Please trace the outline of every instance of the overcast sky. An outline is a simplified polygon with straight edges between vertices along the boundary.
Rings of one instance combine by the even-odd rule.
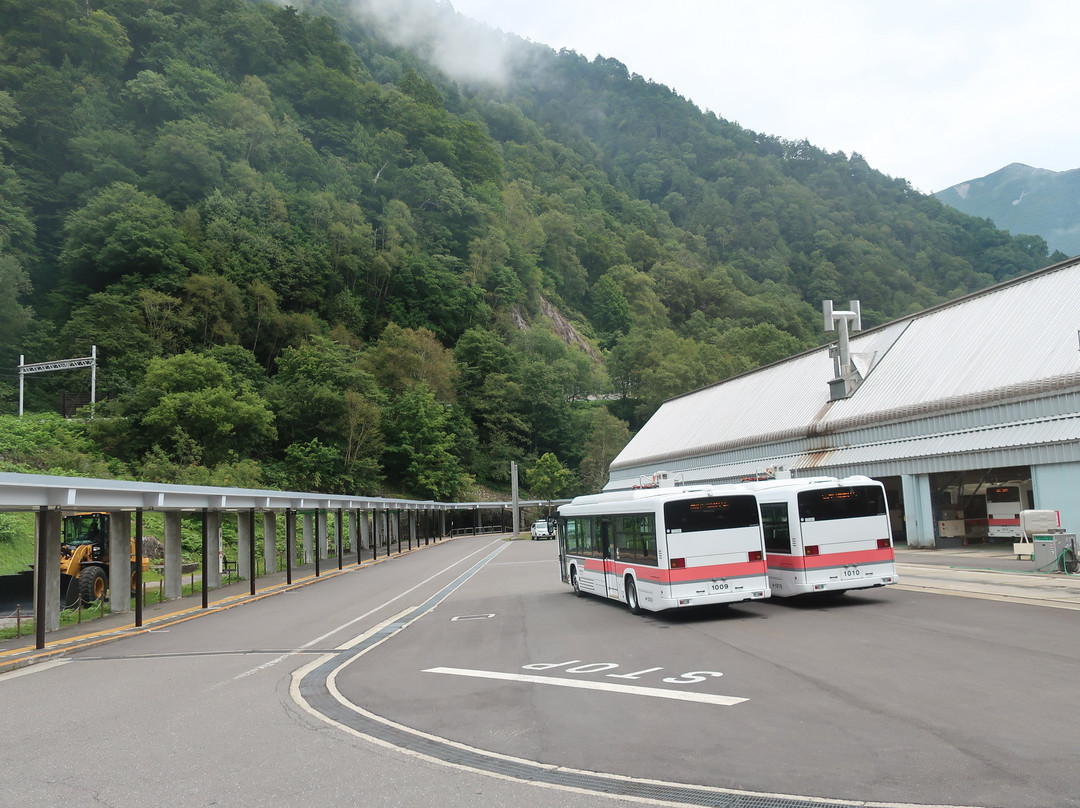
[[[806,139],[828,152],[861,153],[873,167],[928,193],[985,175],[1013,162],[1059,171],[1080,167],[1080,72],[1075,43],[1080,27],[1080,2],[1060,0],[738,0],[450,0],[458,12],[493,27],[558,49],[568,48],[592,59],[598,54],[622,61],[631,72],[668,86],[703,108],[752,130],[792,140]]]

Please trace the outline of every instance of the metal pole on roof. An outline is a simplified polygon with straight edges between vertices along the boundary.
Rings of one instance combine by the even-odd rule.
[[[852,300],[849,304],[850,310],[842,311],[833,309],[833,300],[822,300],[825,331],[839,330],[838,340],[839,362],[839,376],[843,377],[851,373],[851,363],[849,345],[849,329],[857,331],[862,330],[861,317],[861,306],[859,300]]]

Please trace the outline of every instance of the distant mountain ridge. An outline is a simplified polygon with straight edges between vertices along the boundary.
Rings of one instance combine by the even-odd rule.
[[[1022,234],[1043,236],[1051,251],[1059,250],[1071,257],[1080,254],[1080,169],[1059,172],[1013,163],[989,175],[957,184],[934,195],[943,202],[967,214],[991,219],[997,227],[1010,231],[1014,236]]]

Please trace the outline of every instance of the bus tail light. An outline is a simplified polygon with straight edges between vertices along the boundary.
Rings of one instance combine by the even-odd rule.
[[[759,561],[763,560],[763,552],[759,550],[749,552],[749,561]]]
[[[810,545],[805,547],[805,556],[815,556],[819,555],[819,546],[815,545]]]
[[[671,569],[681,569],[685,568],[685,558],[672,558],[670,566]]]
[[[889,539],[885,538],[877,539],[877,547],[880,549],[887,549],[890,547],[890,543]]]

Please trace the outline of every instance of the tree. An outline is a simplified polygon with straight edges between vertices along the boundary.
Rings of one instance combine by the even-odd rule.
[[[617,281],[611,275],[605,274],[593,286],[591,291],[593,319],[599,329],[614,336],[628,332],[631,324],[630,305]]]
[[[98,385],[105,394],[118,394],[130,391],[145,371],[150,358],[161,354],[161,345],[147,332],[137,303],[134,297],[108,293],[91,294],[84,303],[74,310],[61,331],[62,340],[71,355],[84,356],[89,354],[91,345],[97,345],[100,364]]]
[[[168,124],[147,153],[146,160],[149,169],[146,180],[147,186],[161,198],[178,207],[197,202],[221,183],[223,156],[208,144],[212,130],[204,121],[194,122],[185,120]]]
[[[196,341],[203,346],[218,344],[231,344],[239,341],[238,332],[242,330],[243,320],[245,314],[241,290],[227,278],[214,275],[195,274],[190,276],[184,285],[184,317],[197,330]]]
[[[451,415],[448,407],[438,402],[434,394],[424,384],[412,384],[388,407],[386,422],[386,466],[396,477],[407,492],[420,497],[446,501],[457,498],[474,483],[454,454],[455,436],[450,426]]]
[[[163,201],[126,183],[115,183],[96,195],[83,207],[71,213],[64,225],[64,245],[59,257],[59,264],[73,280],[97,290],[122,279],[141,279],[144,284],[171,291],[179,287],[188,273],[201,267],[201,259],[191,248],[176,223],[173,213]]]
[[[457,370],[452,353],[441,344],[432,331],[426,328],[403,328],[392,322],[387,325],[379,339],[367,350],[364,359],[364,366],[378,381],[381,387],[393,393],[401,393],[411,385],[422,384],[432,391],[440,402],[450,401],[454,399]]]
[[[551,502],[566,490],[572,479],[572,473],[564,467],[555,455],[549,452],[541,456],[534,466],[526,471],[526,482],[531,493],[538,498],[546,501],[546,515],[550,519],[551,507]]]
[[[19,263],[14,257],[3,252],[3,245],[0,241],[0,287],[8,291],[0,299],[0,345],[14,345],[24,327],[29,323],[33,316],[32,310],[18,301],[32,290],[28,274],[22,269]]]
[[[236,458],[255,455],[275,438],[274,415],[266,401],[252,391],[249,383],[234,376],[224,364],[208,356],[188,352],[170,357],[151,360],[145,376],[132,393],[119,402],[121,412],[126,415],[132,427],[134,446],[144,452],[157,445],[174,460],[210,465]]]
[[[382,480],[381,456],[383,451],[382,421],[385,398],[372,376],[362,367],[360,353],[355,349],[326,337],[314,336],[294,348],[287,348],[278,359],[278,371],[266,393],[276,412],[281,444],[286,452],[286,477],[291,480],[314,479],[311,475],[319,457],[328,464],[320,470],[319,489],[349,493],[374,493]]]
[[[587,491],[595,493],[601,491],[607,480],[610,464],[630,439],[631,435],[627,423],[611,414],[604,406],[594,409],[590,417],[590,435],[585,447],[585,456],[580,464],[579,471],[583,486]]]

